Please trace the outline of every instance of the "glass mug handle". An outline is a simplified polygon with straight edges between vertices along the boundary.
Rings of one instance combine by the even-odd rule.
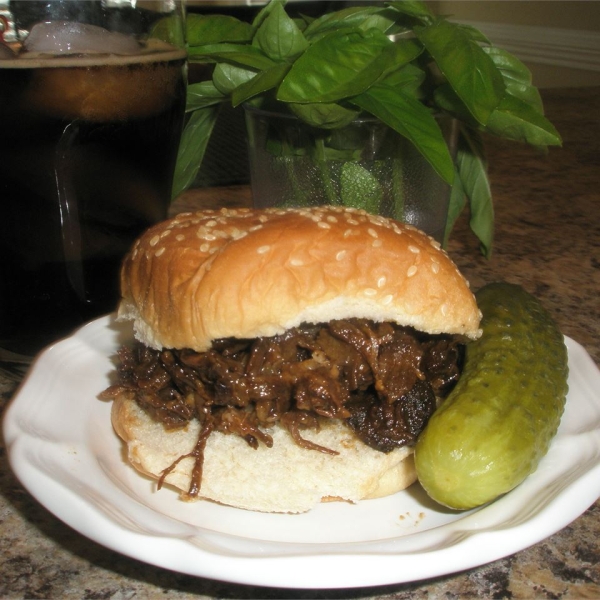
[[[61,233],[67,276],[73,290],[81,302],[87,303],[83,266],[82,243],[78,201],[73,183],[72,162],[70,158],[71,148],[80,133],[78,123],[75,119],[66,126],[56,147],[55,154],[54,169],[59,208]]]

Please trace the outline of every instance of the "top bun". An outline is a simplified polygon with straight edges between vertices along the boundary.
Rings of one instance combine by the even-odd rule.
[[[360,210],[338,207],[320,207],[311,209],[228,209],[184,213],[151,228],[137,241],[124,262],[121,275],[122,299],[118,317],[133,320],[136,338],[152,348],[189,348],[199,352],[206,351],[216,338],[251,338],[276,335],[302,323],[318,323],[347,318],[365,318],[377,321],[390,321],[431,334],[446,333],[476,338],[480,335],[479,324],[481,316],[467,282],[438,243],[413,227]]]

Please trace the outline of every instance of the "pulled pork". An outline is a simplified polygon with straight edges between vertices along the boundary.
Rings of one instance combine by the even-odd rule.
[[[100,395],[107,400],[125,394],[136,401],[152,418],[170,429],[182,427],[196,417],[202,426],[198,442],[189,456],[196,458],[189,495],[196,496],[200,490],[204,445],[213,431],[241,436],[251,447],[273,446],[268,429],[278,423],[287,429],[296,443],[303,448],[334,454],[332,450],[302,438],[302,430],[319,429],[319,418],[342,419],[366,445],[386,453],[398,447],[414,444],[436,407],[436,397],[444,397],[459,378],[462,346],[453,336],[422,334],[406,327],[360,319],[350,319],[293,328],[278,336],[252,339],[217,339],[208,352],[198,353],[188,349],[155,351],[139,343],[120,349],[119,382]],[[163,472],[159,485],[179,461]]]

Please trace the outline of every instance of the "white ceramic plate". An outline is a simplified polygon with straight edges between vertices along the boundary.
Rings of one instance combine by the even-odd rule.
[[[568,338],[570,391],[559,433],[537,471],[515,490],[486,507],[462,513],[445,510],[429,500],[418,484],[388,498],[364,501],[357,504],[329,503],[301,515],[258,514],[207,502],[183,503],[172,490],[155,490],[155,485],[124,463],[121,445],[110,424],[110,404],[97,399],[97,394],[110,384],[115,350],[130,338],[129,329],[106,317],[93,322],[42,354],[7,411],[4,428],[11,465],[23,484],[38,501],[78,532],[115,551],[174,571],[232,582],[287,588],[339,588],[399,583],[438,576],[478,566],[517,552],[560,530],[584,512],[600,495],[600,372],[583,348]]]

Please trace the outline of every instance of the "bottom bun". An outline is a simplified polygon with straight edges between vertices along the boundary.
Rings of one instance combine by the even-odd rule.
[[[370,448],[357,439],[349,428],[339,421],[323,422],[320,432],[302,431],[304,438],[340,453],[332,455],[299,447],[285,429],[276,427],[268,432],[273,437],[273,448],[268,448],[261,444],[258,449],[253,449],[239,436],[212,432],[205,447],[202,481],[199,497],[235,507],[262,512],[297,513],[308,511],[322,501],[341,500],[350,502],[389,495],[406,488],[416,480],[412,448],[403,447],[386,454]],[[121,396],[114,400],[112,411],[113,427],[127,445],[128,459],[137,470],[156,479],[181,456],[193,451],[199,434],[199,423],[195,419],[185,429],[168,431],[159,423],[154,421],[131,399]],[[194,458],[182,459],[166,478],[165,483],[181,490],[183,498],[189,487]]]

